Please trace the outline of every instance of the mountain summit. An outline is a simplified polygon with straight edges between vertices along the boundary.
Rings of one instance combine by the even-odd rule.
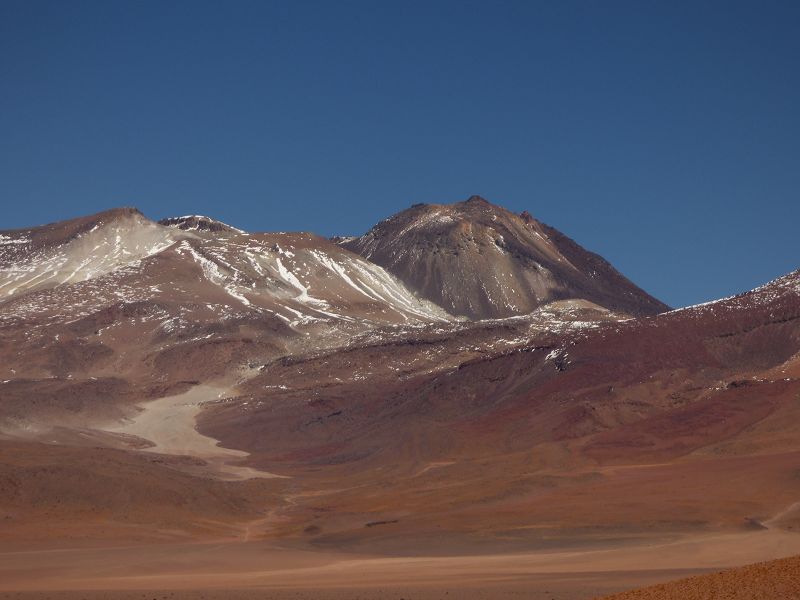
[[[545,303],[566,299],[584,299],[611,310],[638,316],[657,314],[670,308],[636,286],[601,257],[588,251],[557,230],[540,222],[527,213],[515,214],[478,196],[472,196],[468,200],[450,205],[417,204],[379,223],[363,236],[342,241],[341,245],[382,266],[422,296],[454,314],[474,319],[500,318],[529,313]]]
[[[185,215],[187,216],[165,218],[158,221],[160,225],[177,228],[185,231],[189,231],[217,233],[226,233],[241,234],[246,233],[242,230],[207,216],[199,215]]]

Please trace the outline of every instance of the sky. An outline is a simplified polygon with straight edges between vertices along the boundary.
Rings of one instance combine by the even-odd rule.
[[[361,234],[378,221],[417,202],[451,203],[477,194],[517,212],[525,210],[603,256],[641,287],[672,306],[683,306],[740,292],[800,267],[800,2],[612,1],[364,1],[75,1],[0,0],[0,230],[50,222],[120,206],[136,206],[151,218],[202,213],[251,231],[309,230],[324,235]]]

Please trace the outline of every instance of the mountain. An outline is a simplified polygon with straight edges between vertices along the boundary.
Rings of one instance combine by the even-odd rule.
[[[342,239],[341,245],[382,266],[419,294],[453,314],[475,319],[499,318],[529,313],[539,306],[555,300],[579,298],[611,310],[637,316],[657,314],[670,308],[634,285],[598,255],[589,252],[555,229],[541,223],[525,212],[518,216],[475,195],[465,201],[450,205],[418,204],[379,223],[360,238]]]
[[[134,209],[119,209],[39,227],[0,232],[0,579],[1,589],[112,589],[188,585],[198,577],[217,587],[302,584],[310,577],[341,588],[346,573],[367,572],[380,597],[427,597],[387,586],[424,576],[426,586],[497,585],[499,580],[529,589],[532,577],[548,576],[546,586],[576,578],[568,598],[610,592],[705,569],[800,553],[800,270],[737,296],[671,311],[645,294],[600,259],[545,225],[474,198],[451,206],[419,205],[376,226],[371,236],[334,242],[309,233],[248,233],[209,217],[189,216],[152,221]]]
[[[84,281],[139,262],[171,245],[179,237],[148,220],[136,209],[120,208],[84,217],[27,229],[0,231],[0,300],[36,290],[49,288],[66,283]]]
[[[340,345],[352,337],[386,325],[415,325],[452,321],[452,317],[440,308],[417,297],[384,269],[318,236],[303,233],[249,234],[208,220],[170,219],[159,225],[133,209],[121,209],[56,224],[0,233],[0,323],[6,342],[0,349],[5,360],[0,370],[6,377],[127,376],[137,382],[190,379],[228,372],[231,357],[268,359],[310,348],[316,349]]]
[[[393,277],[377,266],[318,236],[305,233],[277,233],[251,234],[207,217],[192,216],[162,219],[158,224],[146,218],[137,209],[116,209],[90,216],[28,229],[0,231],[0,301],[8,302],[26,296],[25,302],[33,302],[30,293],[93,280],[101,287],[105,276],[116,275],[130,280],[135,287],[148,277],[158,278],[159,268],[172,277],[175,269],[199,274],[206,293],[222,298],[221,306],[238,309],[245,307],[274,313],[287,323],[338,320],[352,322],[373,317],[382,322],[449,319],[449,315],[432,304],[418,299]],[[174,287],[160,292],[180,298],[183,289]],[[131,302],[134,296],[125,298],[119,289],[109,288],[120,300]]]

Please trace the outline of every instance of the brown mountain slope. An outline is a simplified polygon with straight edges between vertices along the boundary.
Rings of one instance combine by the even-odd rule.
[[[379,223],[362,237],[341,241],[343,246],[384,267],[421,295],[452,313],[474,319],[495,318],[529,313],[537,307],[554,300],[576,298],[588,300],[611,310],[637,315],[650,315],[665,311],[668,307],[638,288],[598,255],[589,252],[553,228],[541,223],[526,213],[517,215],[474,195],[467,201],[449,205],[416,205]]]
[[[747,294],[708,305],[632,321],[586,324],[556,332],[546,329],[526,331],[527,340],[517,345],[480,348],[478,330],[414,336],[410,339],[270,363],[240,388],[242,397],[207,410],[200,418],[200,431],[251,453],[250,464],[283,474],[304,474],[294,482],[296,496],[279,510],[282,520],[268,535],[296,536],[321,545],[390,544],[421,536],[432,546],[456,539],[503,545],[549,543],[561,539],[748,530],[753,527],[796,527],[800,510],[789,509],[800,497],[796,468],[800,446],[800,382],[797,359],[800,348],[800,273],[795,273]],[[367,522],[387,522],[385,527],[364,529]],[[417,368],[414,357],[428,356]],[[428,539],[434,530],[448,535]]]

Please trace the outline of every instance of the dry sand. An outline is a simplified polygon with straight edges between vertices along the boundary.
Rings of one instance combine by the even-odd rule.
[[[800,553],[800,535],[770,529],[745,533],[701,536],[651,544],[603,549],[468,556],[423,557],[383,557],[307,551],[278,547],[265,542],[239,542],[51,550],[16,552],[7,547],[0,556],[0,598],[62,599],[139,598],[213,599],[220,598],[299,598],[420,598],[517,598],[573,600],[591,597],[760,560]]]

